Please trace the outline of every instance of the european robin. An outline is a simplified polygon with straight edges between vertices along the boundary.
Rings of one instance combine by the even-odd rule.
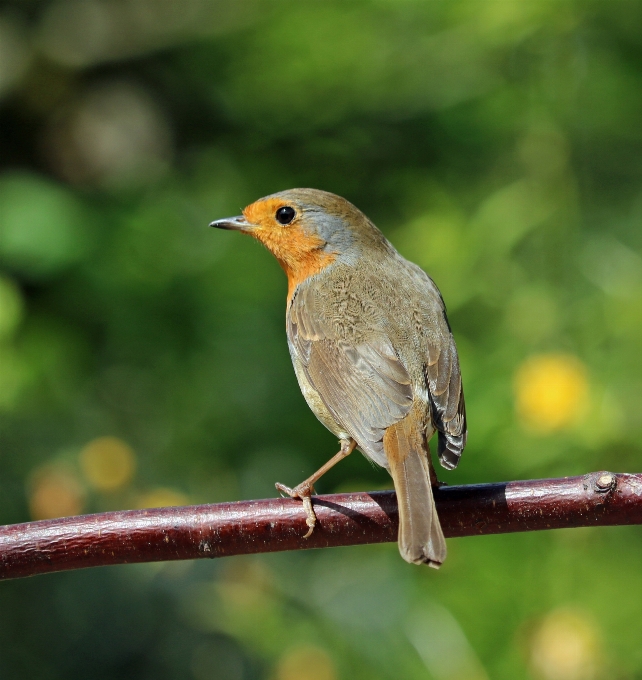
[[[315,482],[330,468],[357,448],[370,460],[388,470],[393,480],[399,506],[399,551],[406,561],[440,567],[447,554],[446,544],[434,504],[432,485],[437,483],[429,451],[429,439],[438,431],[438,456],[443,468],[456,468],[467,439],[465,407],[458,356],[442,296],[432,279],[419,267],[403,258],[372,222],[352,204],[337,195],[315,189],[291,189],[262,198],[246,207],[241,216],[213,221],[210,226],[244,232],[259,240],[274,254],[288,277],[286,324],[288,344],[298,382],[306,401],[319,420],[340,439],[341,450],[314,474],[293,489],[277,483],[277,489],[303,501],[310,535],[316,520],[311,499]]]

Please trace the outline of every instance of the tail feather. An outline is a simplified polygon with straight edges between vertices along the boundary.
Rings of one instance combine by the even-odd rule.
[[[424,429],[412,410],[404,419],[388,428],[384,434],[383,443],[397,495],[399,516],[399,533],[398,544],[401,555],[406,561],[417,564],[426,563],[436,568],[442,564],[446,557],[447,551],[445,539],[438,519],[431,486],[429,451]]]

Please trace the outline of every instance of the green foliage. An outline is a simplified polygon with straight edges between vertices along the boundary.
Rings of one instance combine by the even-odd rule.
[[[470,442],[457,472],[440,474],[449,484],[580,474],[599,469],[639,471],[641,458],[642,180],[642,13],[639,3],[529,1],[216,3],[198,0],[180,2],[0,2],[0,520],[3,524],[70,513],[183,502],[206,502],[273,496],[275,480],[295,485],[335,452],[336,443],[307,409],[296,383],[284,339],[285,278],[269,254],[248,238],[207,229],[209,221],[233,214],[262,195],[298,185],[339,192],[366,212],[404,254],[430,272],[444,295],[461,355],[470,426]],[[639,636],[642,543],[639,528],[611,528],[452,540],[448,560],[439,573],[403,563],[392,545],[186,564],[148,565],[56,575],[0,585],[0,673],[4,677],[222,679],[434,678],[440,680],[529,677],[557,680],[642,676]],[[321,480],[319,492],[390,487],[389,477],[354,454]]]

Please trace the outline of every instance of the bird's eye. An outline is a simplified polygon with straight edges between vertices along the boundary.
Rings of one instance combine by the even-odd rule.
[[[279,208],[276,212],[276,219],[280,224],[285,225],[289,224],[294,218],[296,213],[294,209],[289,206]]]

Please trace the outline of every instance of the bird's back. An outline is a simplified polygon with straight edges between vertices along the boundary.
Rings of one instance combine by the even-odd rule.
[[[296,356],[297,343],[292,341],[292,335],[303,331],[318,342],[324,339],[340,343],[345,347],[360,347],[370,344],[391,348],[408,377],[412,393],[412,400],[419,403],[425,426],[429,433],[437,429],[443,430],[441,451],[446,454],[446,467],[455,467],[465,441],[465,417],[457,417],[463,410],[463,398],[457,354],[440,293],[434,283],[420,268],[406,260],[387,242],[367,258],[361,257],[354,262],[338,261],[301,284],[295,294],[289,309],[287,326],[295,367],[300,358]],[[379,463],[386,465],[380,443],[374,451],[364,451]],[[328,413],[323,412],[306,397],[315,413],[327,427]],[[323,387],[307,384],[299,378],[304,395],[311,388],[319,390],[323,401]],[[368,377],[366,369],[363,375],[365,392],[368,387]],[[332,431],[346,428],[340,421]],[[448,435],[456,440],[448,446]],[[305,373],[299,369],[297,375]]]

